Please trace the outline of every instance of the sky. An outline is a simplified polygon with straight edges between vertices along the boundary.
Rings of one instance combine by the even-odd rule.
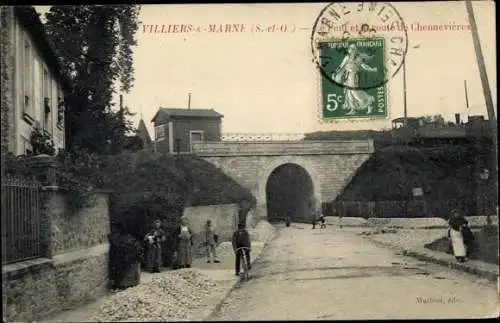
[[[316,18],[327,3],[293,4],[202,4],[142,5],[140,16],[141,21],[137,35],[138,44],[134,48],[135,83],[130,93],[124,93],[124,102],[135,115],[136,124],[142,116],[153,137],[152,118],[160,106],[172,108],[188,108],[188,93],[192,92],[191,109],[213,109],[224,115],[222,126],[224,133],[299,133],[334,130],[380,129],[391,127],[390,120],[403,115],[403,86],[401,71],[389,81],[389,119],[370,121],[324,123],[319,116],[319,73],[312,60],[310,36]],[[477,62],[470,31],[420,31],[408,30],[409,51],[406,57],[407,77],[407,102],[408,116],[416,116],[441,114],[446,120],[454,120],[454,113],[466,114],[464,79],[468,82],[469,115],[486,115],[486,107]],[[469,25],[464,1],[398,2],[393,4],[406,24],[446,24]],[[496,104],[496,43],[494,3],[489,1],[472,1],[493,99]],[[194,32],[181,32],[180,27],[168,33],[168,25],[207,26],[211,24],[244,24],[246,30],[232,33]],[[287,30],[283,32],[252,33],[249,29],[256,26],[272,26],[273,24]],[[151,25],[159,25],[156,30],[165,32],[150,33]],[[35,7],[42,14],[51,7]]]

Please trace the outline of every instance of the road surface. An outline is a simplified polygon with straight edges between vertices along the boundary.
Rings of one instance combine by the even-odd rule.
[[[254,265],[251,279],[240,287],[233,290],[228,298],[210,320],[326,320],[430,318],[473,318],[498,316],[498,294],[496,284],[481,279],[475,276],[398,255],[390,250],[374,245],[351,230],[332,227],[312,230],[310,226],[293,223],[291,228],[279,228],[276,238],[270,242]]]

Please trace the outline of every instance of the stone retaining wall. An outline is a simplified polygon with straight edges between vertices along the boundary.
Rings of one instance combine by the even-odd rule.
[[[225,205],[219,205],[203,206],[189,207],[184,210],[184,214],[190,227],[194,234],[194,246],[197,253],[204,253],[204,232],[206,221],[210,219],[215,229],[216,233],[219,237],[219,242],[226,241],[230,241],[233,233],[237,227],[238,211],[239,208],[237,204],[229,204]]]
[[[109,215],[108,192],[96,192],[89,205],[76,210],[70,207],[70,195],[54,186],[46,187],[43,190],[41,202],[41,229],[42,257],[6,265],[2,265],[4,316],[6,321],[28,321],[39,320],[44,317],[85,303],[106,292],[108,285],[108,276],[109,246],[107,242],[107,236],[110,230],[109,221]]]
[[[6,321],[34,321],[49,315],[78,306],[106,293],[108,278],[108,254],[109,248],[108,244],[103,244],[94,247],[58,255],[51,259],[43,258],[2,266],[3,285],[5,296],[5,309],[4,313]]]

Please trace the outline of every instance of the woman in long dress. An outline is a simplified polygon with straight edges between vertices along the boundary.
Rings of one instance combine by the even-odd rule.
[[[146,252],[147,260],[146,264],[147,269],[151,272],[160,272],[160,268],[162,264],[162,245],[166,238],[165,232],[162,228],[162,224],[160,220],[156,220],[154,226],[154,227],[145,237],[146,245],[147,247]]]
[[[342,109],[347,111],[346,115],[353,115],[361,111],[365,111],[369,114],[372,113],[375,98],[362,89],[357,89],[360,85],[360,73],[365,72],[376,72],[378,68],[368,66],[364,61],[372,57],[364,53],[360,53],[355,45],[351,44],[348,48],[347,53],[342,62],[332,76],[333,79],[338,83],[347,86],[344,90],[344,102],[342,105]]]
[[[468,222],[465,218],[461,213],[461,212],[456,209],[452,211],[451,216],[449,220],[449,224],[448,235],[451,241],[454,256],[455,256],[458,262],[464,262],[468,254],[468,246],[464,240],[463,231],[464,227],[467,227]]]
[[[187,225],[185,219],[183,218],[179,227],[177,231],[177,256],[178,266],[181,268],[190,268],[192,261],[192,255],[193,237],[191,229]]]

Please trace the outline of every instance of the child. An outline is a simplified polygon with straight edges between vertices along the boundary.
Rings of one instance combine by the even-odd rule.
[[[207,220],[206,224],[205,233],[205,243],[207,250],[207,263],[211,263],[211,255],[213,255],[213,262],[215,263],[219,263],[219,261],[217,258],[216,249],[216,245],[218,238],[214,231],[214,229],[212,225],[211,220]]]
[[[248,265],[248,269],[251,269],[250,255],[251,247],[250,236],[243,223],[238,223],[238,229],[233,233],[232,240],[232,245],[235,252],[236,259],[235,260],[235,275],[239,277],[240,267],[240,261],[243,254],[243,249],[237,249],[244,247],[249,249],[245,249],[246,259]]]

